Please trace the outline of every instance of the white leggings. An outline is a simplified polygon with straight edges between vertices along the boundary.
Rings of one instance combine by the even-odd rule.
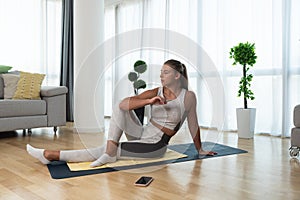
[[[60,159],[61,161],[72,162],[89,162],[93,161],[97,159],[104,153],[106,149],[106,145],[103,145],[105,146],[99,147],[86,149],[74,150],[61,150],[60,153]]]
[[[170,137],[164,134],[157,128],[150,124],[151,125],[144,128],[133,111],[124,111],[115,106],[112,117],[110,123],[108,134],[108,140],[118,143],[124,131],[125,135],[129,141],[120,143],[118,147],[117,154],[117,158],[124,158],[122,159],[131,158],[154,158],[163,156],[166,151],[167,147]],[[93,161],[98,158],[104,153],[106,149],[106,145],[100,147],[77,150],[66,150],[60,151],[60,160],[70,162],[82,162]]]

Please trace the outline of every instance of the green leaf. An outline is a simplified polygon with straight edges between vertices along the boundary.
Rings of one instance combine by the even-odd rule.
[[[137,89],[142,89],[146,88],[146,82],[144,80],[140,79],[136,81],[133,83],[134,88]]]
[[[0,65],[0,73],[7,73],[11,68],[12,70],[12,66]]]
[[[128,75],[128,79],[132,82],[137,80],[138,78],[138,74],[135,72],[130,72]]]
[[[134,67],[134,71],[138,72],[139,73],[143,73],[147,70],[147,66],[145,62],[141,60],[139,60],[135,62]]]

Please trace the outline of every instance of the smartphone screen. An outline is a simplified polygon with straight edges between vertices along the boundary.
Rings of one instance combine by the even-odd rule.
[[[143,176],[139,178],[135,183],[135,185],[140,186],[148,186],[153,180],[153,178],[151,177]]]

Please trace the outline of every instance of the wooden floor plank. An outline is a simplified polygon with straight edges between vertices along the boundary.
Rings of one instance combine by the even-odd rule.
[[[0,137],[0,199],[127,199],[173,199],[210,199],[270,199],[274,200],[285,199],[300,199],[300,167],[299,160],[290,159],[288,151],[291,139],[282,139],[278,137],[256,136],[252,139],[239,139],[236,133],[231,132],[221,133],[214,131],[202,130],[202,140],[211,141],[247,150],[246,154],[233,155],[188,162],[123,171],[57,180],[52,179],[46,167],[26,153],[25,146],[29,143],[39,148],[60,149],[77,149],[104,144],[106,137],[105,133],[93,134],[76,134],[71,126],[59,128],[58,134],[54,135],[52,129],[34,129],[31,136],[24,136],[18,131],[15,137]],[[187,129],[183,129],[171,140],[171,144],[192,142]],[[148,187],[144,188],[134,186],[134,182],[142,175],[152,176],[155,180]]]

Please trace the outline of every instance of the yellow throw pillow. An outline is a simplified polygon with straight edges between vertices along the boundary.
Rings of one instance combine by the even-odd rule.
[[[40,91],[41,85],[45,76],[45,74],[41,74],[24,72],[20,72],[20,78],[18,82],[17,88],[13,97],[13,99],[41,99],[40,96]]]

